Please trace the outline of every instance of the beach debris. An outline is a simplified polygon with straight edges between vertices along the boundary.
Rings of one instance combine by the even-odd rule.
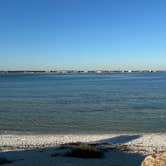
[[[128,151],[126,152],[132,151],[131,148],[127,145],[114,145],[110,147],[110,149],[115,150],[124,151]]]
[[[60,149],[62,150],[58,155],[56,151],[56,153],[51,155],[51,157],[57,157],[59,155],[64,157],[68,157],[83,158],[102,158],[103,156],[104,151],[100,148],[95,145],[93,145],[86,143],[81,143],[79,142],[75,143],[63,144]]]
[[[64,156],[69,157],[84,158],[102,158],[103,156],[103,151],[101,149],[94,145],[83,143],[79,143],[81,144],[76,144],[71,146],[71,149],[64,154]]]
[[[166,152],[162,152],[162,153],[155,154],[147,156],[142,163],[142,165],[140,166],[166,166]]]

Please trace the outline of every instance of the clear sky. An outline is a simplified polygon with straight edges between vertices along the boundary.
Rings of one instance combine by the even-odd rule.
[[[0,0],[0,69],[100,69],[166,69],[166,0]]]

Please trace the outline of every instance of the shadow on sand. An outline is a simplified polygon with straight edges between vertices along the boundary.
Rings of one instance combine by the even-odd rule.
[[[59,153],[60,150],[66,150],[57,147],[51,148],[41,148],[43,149],[38,148],[30,150],[12,151],[4,152],[0,152],[0,158],[4,157],[5,158],[9,161],[14,161],[12,162],[4,163],[0,165],[7,166],[92,166],[90,165],[99,166],[140,166],[142,161],[144,158],[144,156],[140,154],[136,153],[128,153],[123,151],[115,150],[111,150],[111,149],[104,152],[104,158],[96,159],[83,159],[79,158],[65,157],[61,155],[57,155],[56,157],[52,157],[50,156],[54,153]],[[116,137],[97,141],[97,143],[104,143],[117,144],[126,143],[132,140],[136,139],[140,137],[139,135],[124,135]]]
[[[123,135],[119,136],[111,138],[101,140],[97,141],[97,143],[101,143],[116,144],[122,144],[127,143],[133,140],[137,139],[141,137],[141,135]]]

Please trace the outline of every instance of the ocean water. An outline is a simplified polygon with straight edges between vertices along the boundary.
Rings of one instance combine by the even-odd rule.
[[[162,72],[160,73],[121,73],[99,74],[69,74],[65,75],[51,74],[0,74],[0,133],[12,133],[14,132],[21,133],[99,133],[138,132],[166,132],[166,73]]]

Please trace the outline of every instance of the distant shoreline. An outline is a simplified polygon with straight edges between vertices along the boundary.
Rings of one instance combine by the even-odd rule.
[[[6,70],[2,70],[1,69],[0,74],[99,74],[120,73],[151,73],[162,72],[166,72],[166,71],[162,70],[52,70],[48,71],[42,70],[12,70],[4,71]]]

